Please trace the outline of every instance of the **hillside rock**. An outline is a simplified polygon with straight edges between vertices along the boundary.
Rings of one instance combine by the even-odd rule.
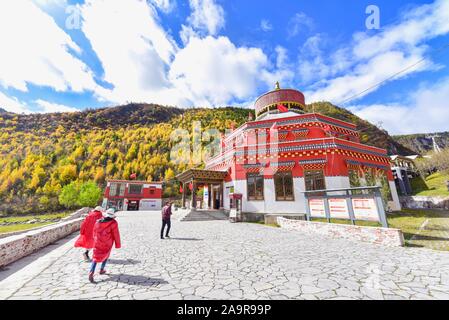
[[[431,136],[439,136],[435,138],[438,145],[441,149],[449,148],[449,132],[439,132],[441,133],[425,134],[401,135],[393,136],[393,139],[400,144],[410,149],[417,154],[424,154],[428,152],[433,150],[433,142]]]

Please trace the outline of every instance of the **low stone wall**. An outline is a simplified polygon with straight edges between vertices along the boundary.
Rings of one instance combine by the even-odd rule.
[[[277,224],[277,219],[278,217],[282,217],[287,219],[296,220],[306,220],[305,218],[305,214],[265,214],[264,221],[265,224]]]
[[[91,209],[91,208],[86,207],[81,209],[77,211],[66,217],[61,219],[58,223],[66,221],[68,221],[82,217],[83,217],[88,214]],[[40,226],[35,228],[17,231],[5,233],[0,234],[0,239],[12,236],[21,234],[40,229],[47,227],[47,225],[43,225],[45,226]]]
[[[241,216],[242,220],[242,222],[263,222],[265,214],[264,213],[246,212],[242,212]]]
[[[79,230],[82,222],[84,218],[79,218],[64,222],[59,223],[23,233],[22,234],[0,239],[0,267],[5,266],[26,256],[46,246]]]
[[[396,247],[404,245],[404,238],[401,230],[392,228],[370,227],[327,223],[308,221],[294,220],[278,217],[277,222],[280,227],[290,230],[295,230],[311,234],[318,234],[336,238],[340,238],[357,241],[365,242],[387,246]]]
[[[402,208],[417,209],[442,209],[449,210],[449,197],[425,196],[403,196],[399,197]]]

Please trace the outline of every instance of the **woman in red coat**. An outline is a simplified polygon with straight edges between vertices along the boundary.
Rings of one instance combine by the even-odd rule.
[[[81,226],[80,235],[76,241],[74,246],[77,247],[84,248],[87,250],[83,254],[84,259],[86,262],[90,262],[89,254],[89,250],[93,248],[94,246],[93,230],[96,222],[103,217],[103,207],[98,206],[93,210],[89,212],[89,213],[83,222]]]
[[[104,214],[104,218],[96,222],[94,229],[94,243],[93,256],[92,263],[89,275],[89,281],[94,283],[94,275],[97,263],[102,262],[100,269],[100,274],[106,274],[105,268],[106,262],[110,255],[112,248],[115,242],[115,248],[120,248],[121,246],[120,236],[117,222],[115,219],[114,209],[108,209]]]

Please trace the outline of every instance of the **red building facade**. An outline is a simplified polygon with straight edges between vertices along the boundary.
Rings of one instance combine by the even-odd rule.
[[[219,193],[220,208],[230,209],[230,194],[242,194],[243,212],[276,213],[304,213],[304,191],[345,188],[376,185],[381,186],[385,202],[391,210],[399,210],[400,206],[390,165],[390,159],[385,150],[360,143],[360,139],[356,125],[316,113],[304,113],[303,109],[305,102],[304,96],[301,92],[291,89],[281,89],[277,86],[275,90],[263,95],[255,102],[256,120],[247,122],[222,139],[222,152],[206,163],[206,170],[225,173],[225,177],[221,185],[205,185],[205,188],[216,188],[215,194]]]
[[[113,207],[119,210],[129,211],[146,210],[157,210],[161,209],[162,199],[162,182],[150,182],[131,180],[108,180],[104,194],[103,204],[103,208],[109,208]]]

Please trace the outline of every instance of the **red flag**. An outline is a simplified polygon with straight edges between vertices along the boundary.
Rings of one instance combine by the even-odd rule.
[[[180,184],[179,192],[182,193],[183,193],[183,188]]]
[[[191,183],[190,182],[189,187],[190,191],[194,190],[193,189],[193,184]]]
[[[132,173],[130,176],[130,179],[134,180],[134,179],[138,178],[137,177],[136,173]]]
[[[278,104],[277,107],[279,111],[279,112],[284,113],[284,112],[288,112],[288,108],[281,104]]]

